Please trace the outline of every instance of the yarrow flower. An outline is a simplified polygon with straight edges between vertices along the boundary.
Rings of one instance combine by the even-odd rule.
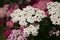
[[[13,30],[12,31],[8,37],[7,40],[27,40],[26,36],[27,38],[27,34],[18,29],[18,30],[15,29]]]
[[[13,21],[14,23],[17,23],[18,22],[20,26],[22,26],[22,27],[20,27],[20,30],[22,30],[23,31],[23,33],[26,33],[28,37],[31,33],[33,36],[37,36],[38,34],[39,27],[40,26],[39,23],[41,21],[42,18],[46,17],[45,12],[36,8],[33,8],[34,7],[28,6],[26,8],[23,8],[23,10],[20,10],[19,8],[13,11],[13,13],[10,15],[11,16],[11,21]],[[20,38],[22,38],[21,36],[14,38],[14,40],[18,39],[17,40],[20,39],[21,40]],[[28,27],[24,27],[29,24],[29,26]],[[11,40],[13,40],[13,37],[12,38],[9,37]],[[22,37],[27,40],[25,37]],[[35,23],[37,21],[38,23]],[[37,24],[37,25],[34,25],[34,24]],[[17,34],[19,34],[17,33]],[[17,39],[17,38],[19,38]],[[16,33],[15,33],[16,34]]]
[[[59,25],[60,25],[60,3],[58,2],[50,2],[46,4],[48,5],[47,6],[50,16],[51,14],[50,18],[52,22],[52,23],[56,25],[56,24]]]
[[[42,20],[40,19],[46,17],[45,13],[44,12],[44,11],[34,8],[30,6],[27,6],[27,7],[23,9],[23,11],[25,14],[25,16],[28,22],[33,23],[35,22],[33,21],[37,21],[40,22]]]
[[[34,8],[30,6],[27,6],[26,8],[23,8],[23,10],[20,10],[20,9],[14,10],[14,12],[10,15],[13,18],[11,19],[13,22],[18,22],[18,20],[20,25],[27,25],[28,23],[27,22],[29,22],[29,23],[34,23],[36,21],[40,22],[42,18],[46,17],[46,15],[44,14],[44,11]],[[26,22],[26,21],[28,21]]]
[[[22,11],[19,9],[18,9],[14,10],[14,11],[10,16],[13,18],[11,19],[13,22],[17,22],[20,18],[21,15],[22,17],[21,13],[22,15]]]
[[[26,28],[24,28],[24,33],[27,33],[29,37],[30,34],[34,35],[32,36],[37,36],[38,34],[39,25],[33,26],[35,25],[31,25]]]

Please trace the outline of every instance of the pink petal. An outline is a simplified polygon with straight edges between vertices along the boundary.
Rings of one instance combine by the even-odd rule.
[[[8,4],[6,4],[3,6],[4,10],[8,10],[8,9],[10,5]]]
[[[24,27],[22,26],[20,26],[20,30],[23,31]]]
[[[9,28],[13,28],[14,24],[12,21],[7,21],[6,26]]]
[[[15,5],[13,8],[14,10],[19,8],[19,6],[20,5],[16,4]]]
[[[41,10],[45,10],[47,7],[47,3],[51,1],[52,2],[54,0],[39,0],[39,1],[32,5],[32,6]]]
[[[46,10],[45,15],[48,17],[49,16],[49,12],[47,11]]]
[[[6,29],[8,30],[5,30],[4,34],[5,38],[9,38],[8,37],[10,34],[12,30],[10,29]]]
[[[9,17],[10,17],[11,13],[12,15],[13,10],[12,7],[11,9],[7,11],[6,16]]]

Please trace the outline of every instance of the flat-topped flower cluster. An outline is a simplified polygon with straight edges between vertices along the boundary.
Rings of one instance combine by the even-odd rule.
[[[11,20],[14,22],[18,22],[19,20],[19,24],[23,26],[29,24],[26,22],[32,23],[36,22],[34,21],[40,22],[42,18],[46,17],[45,13],[44,12],[44,11],[34,8],[30,6],[25,7],[27,8],[23,8],[23,10],[17,9],[18,10],[14,10],[14,11],[10,16],[13,18]]]
[[[52,22],[52,23],[56,25],[56,24],[59,25],[60,25],[60,2],[49,2],[48,4],[47,2],[47,6],[50,16],[51,14],[50,18]]]

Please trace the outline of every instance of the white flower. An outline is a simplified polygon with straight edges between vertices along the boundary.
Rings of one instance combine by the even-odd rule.
[[[42,18],[46,17],[45,13],[44,12],[44,11],[34,8],[30,6],[27,6],[27,7],[23,9],[23,13],[24,11],[26,16],[24,17],[26,17],[28,22],[33,23],[36,21],[40,22]]]
[[[19,21],[26,21],[26,20],[24,16],[23,16],[19,18]]]
[[[23,21],[19,21],[19,25],[25,26],[26,24],[27,26],[27,22]]]
[[[30,16],[34,14],[35,14],[35,8],[34,8],[30,6],[25,7],[27,8],[23,8],[23,12],[24,12],[28,15],[29,13]]]
[[[14,10],[12,14],[10,16],[12,17],[19,16],[23,15],[22,10],[18,9],[17,9],[15,10]]]
[[[38,31],[39,27],[38,25],[36,26],[32,25],[28,26],[30,27],[24,28],[24,32],[28,34],[28,37],[31,33],[33,36],[37,36],[38,35]]]
[[[58,2],[49,2],[48,4],[47,2],[47,7],[50,15],[51,14],[55,14],[56,12],[60,12],[57,10],[60,10],[60,4],[59,6],[60,3]]]
[[[56,36],[59,36],[60,32],[58,29],[56,32]]]
[[[40,22],[42,18],[46,17],[45,13],[43,12],[45,11],[37,10],[35,16],[34,15],[35,21],[36,21]]]
[[[60,19],[60,3],[58,2],[50,2],[46,4],[48,5],[47,6],[49,13],[50,14],[51,14],[50,18],[52,22],[52,23],[56,25],[56,24],[59,25],[60,25],[60,21],[59,23]]]
[[[16,17],[11,18],[11,22],[12,21],[15,23],[19,21],[19,17],[16,16]]]
[[[57,15],[51,15],[50,17],[53,24],[55,24],[60,25],[60,21],[59,23],[60,19],[59,16],[60,18],[60,16],[56,14]]]
[[[18,22],[19,21],[19,25],[22,25],[23,26],[23,25],[27,25],[28,23],[27,22],[34,23],[36,21],[40,22],[42,18],[46,17],[46,15],[45,14],[44,11],[32,7],[34,7],[28,6],[26,8],[23,8],[23,10],[18,9],[14,10],[14,12],[10,15],[12,17],[12,20],[13,22]],[[27,22],[26,21],[27,21]]]
[[[33,23],[34,23],[35,19],[34,17],[28,17],[27,20],[28,22]]]

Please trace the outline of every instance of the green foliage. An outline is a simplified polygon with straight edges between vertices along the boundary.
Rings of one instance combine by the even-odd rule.
[[[4,36],[4,31],[6,28],[6,26],[5,25],[1,25],[0,23],[0,40],[6,40]]]
[[[19,29],[20,26],[17,22],[14,26],[15,29]]]

